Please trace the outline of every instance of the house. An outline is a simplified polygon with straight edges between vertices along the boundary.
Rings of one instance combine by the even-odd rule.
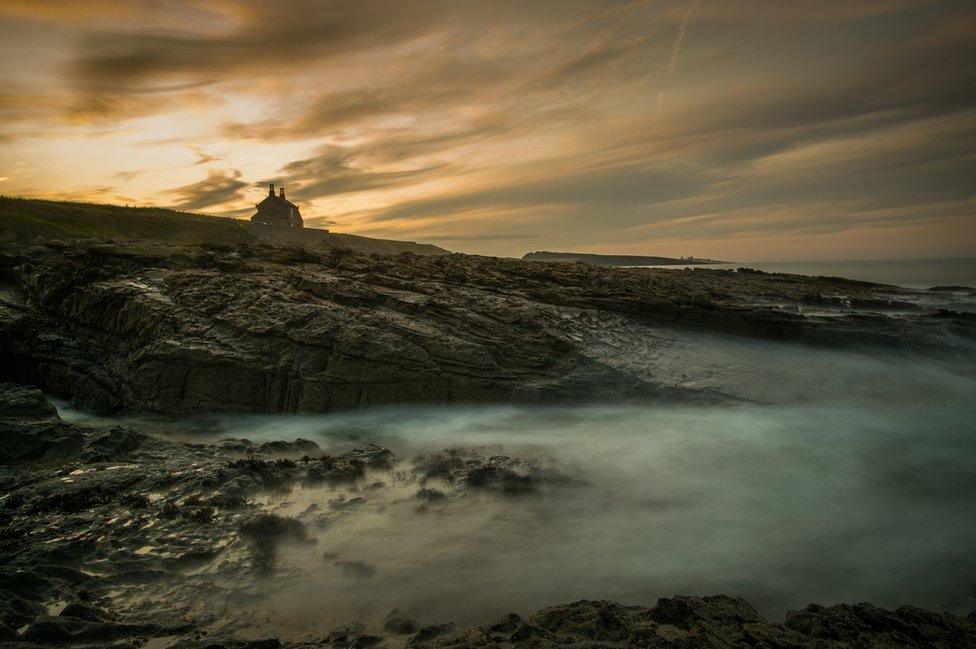
[[[303,221],[298,207],[286,199],[284,186],[279,188],[279,195],[275,194],[275,185],[270,183],[268,196],[256,205],[257,211],[251,218],[250,222],[269,226],[299,228],[303,228]]]

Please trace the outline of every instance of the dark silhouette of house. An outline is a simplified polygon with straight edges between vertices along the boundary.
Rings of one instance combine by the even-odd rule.
[[[279,188],[279,195],[275,194],[274,184],[269,184],[269,195],[256,205],[257,211],[251,218],[251,222],[269,226],[303,228],[303,221],[298,207],[286,199],[284,187]]]

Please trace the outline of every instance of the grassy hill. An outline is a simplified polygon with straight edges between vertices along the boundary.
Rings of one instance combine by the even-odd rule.
[[[0,233],[10,233],[17,238],[28,239],[39,237],[48,239],[106,238],[136,240],[157,240],[172,244],[235,243],[261,240],[318,247],[345,247],[384,254],[394,254],[407,251],[423,255],[450,254],[447,250],[428,244],[371,238],[308,228],[304,229],[270,228],[241,220],[201,215],[154,207],[130,207],[113,205],[5,197],[0,196]]]
[[[63,239],[98,237],[121,239],[144,239],[164,241],[168,243],[241,242],[253,240],[254,236],[249,234],[245,223],[237,220],[193,214],[152,207],[130,207],[100,204],[0,197],[0,231],[11,232],[17,237],[26,238],[37,237]]]

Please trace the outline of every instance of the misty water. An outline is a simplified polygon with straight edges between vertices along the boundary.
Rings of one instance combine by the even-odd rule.
[[[909,604],[966,612],[973,607],[976,572],[971,552],[976,545],[976,381],[969,361],[949,365],[916,357],[882,357],[782,346],[790,361],[780,380],[805,386],[805,397],[714,405],[695,404],[431,407],[391,408],[313,416],[235,416],[128,420],[140,427],[199,442],[231,436],[260,441],[314,438],[327,453],[374,441],[405,459],[445,448],[487,447],[487,452],[535,459],[563,478],[528,497],[475,495],[424,510],[413,497],[417,485],[399,485],[396,475],[374,476],[391,487],[357,507],[355,513],[315,532],[316,546],[289,548],[283,564],[296,572],[294,580],[256,606],[268,625],[298,626],[311,620],[378,619],[395,607],[423,621],[485,622],[509,611],[523,612],[588,597],[651,605],[662,595],[723,593],[746,598],[772,619],[806,604],[868,601],[887,607]],[[301,490],[267,499],[268,507],[291,516],[313,504],[341,500],[364,492]],[[369,575],[350,576],[321,560],[324,551],[368,567]],[[765,375],[758,357],[776,358],[776,347],[763,348],[740,369],[741,381]],[[65,418],[103,424],[102,420],[63,407]]]

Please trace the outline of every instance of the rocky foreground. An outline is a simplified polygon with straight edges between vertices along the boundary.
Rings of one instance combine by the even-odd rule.
[[[572,477],[535,460],[492,455],[478,449],[456,449],[402,458],[376,445],[357,446],[339,454],[326,454],[311,440],[257,445],[243,439],[226,439],[216,444],[186,444],[121,427],[85,427],[63,422],[37,389],[2,383],[0,395],[0,645],[12,647],[170,647],[174,648],[369,647],[588,647],[778,647],[826,649],[836,647],[976,647],[976,614],[961,617],[909,607],[887,610],[867,604],[813,605],[789,613],[782,623],[765,620],[746,601],[725,596],[663,598],[652,606],[629,606],[607,601],[583,601],[547,608],[525,617],[513,613],[476,628],[462,628],[447,620],[423,619],[392,610],[381,619],[337,620],[316,627],[281,631],[257,615],[266,597],[299,587],[303,574],[288,567],[287,553],[310,549],[336,582],[371,579],[375,568],[351,555],[338,554],[318,545],[318,533],[376,501],[432,516],[450,516],[450,504],[542,498],[552,490],[572,488]],[[291,517],[272,510],[272,503],[296,499],[301,492],[312,503]],[[329,619],[328,605],[314,616]]]
[[[973,302],[973,290],[959,287],[922,292],[841,279],[768,274],[755,271],[614,269],[575,264],[550,264],[467,256],[372,255],[343,249],[319,250],[259,244],[181,246],[91,240],[27,245],[14,241],[0,247],[0,378],[33,384],[87,409],[177,413],[227,411],[262,412],[317,412],[394,403],[521,402],[640,399],[667,396],[710,399],[736,396],[733,381],[704,389],[684,379],[685,368],[706,366],[689,358],[684,346],[693,336],[715,335],[842,348],[895,350],[971,359],[976,348],[976,316],[952,309],[957,300]]]

